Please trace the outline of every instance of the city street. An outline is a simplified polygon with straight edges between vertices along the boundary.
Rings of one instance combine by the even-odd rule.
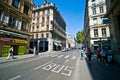
[[[46,54],[44,54],[28,58],[24,59],[17,60],[17,59],[13,61],[1,63],[0,66],[0,80],[119,80],[119,76],[118,76],[120,73],[119,65],[115,64],[112,64],[107,66],[101,62],[97,62],[95,56],[93,56],[92,61],[93,62],[90,62],[86,59],[84,59],[82,60],[79,55],[80,51],[81,50],[70,50],[72,51],[61,52],[57,52]]]
[[[53,54],[51,53],[52,54],[47,54],[43,56],[40,56],[40,55],[33,58],[26,59],[22,60],[16,61],[0,64],[0,80],[57,80],[55,79],[60,80],[78,80],[79,78],[79,51],[76,51],[72,50],[74,51],[61,52]]]

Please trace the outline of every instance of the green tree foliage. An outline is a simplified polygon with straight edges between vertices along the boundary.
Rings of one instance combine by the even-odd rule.
[[[84,30],[80,31],[79,30],[76,34],[76,39],[77,43],[83,43],[84,39]]]

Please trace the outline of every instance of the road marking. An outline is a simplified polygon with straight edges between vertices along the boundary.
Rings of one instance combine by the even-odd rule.
[[[64,63],[66,63],[70,60],[68,58],[67,61],[66,59]]]
[[[8,80],[15,80],[21,77],[21,75],[17,75],[19,76],[16,76]]]
[[[51,70],[52,72],[59,73],[65,66],[63,66],[60,69],[58,69],[60,65],[57,65],[57,66]],[[57,69],[58,69],[58,70]]]
[[[61,55],[57,57],[59,59],[65,55]]]
[[[76,59],[76,56],[74,56],[70,59],[74,59],[72,60]]]
[[[67,66],[66,66],[64,70],[65,72],[60,73],[64,75],[66,76],[70,76],[69,77],[71,76],[73,67]],[[66,72],[67,72],[67,73],[66,74]]]
[[[42,68],[42,69],[47,70],[49,70],[56,66],[58,64],[52,63],[48,65]]]
[[[59,55],[58,54],[55,54],[51,55],[51,57],[55,57]]]
[[[71,56],[69,55],[66,56],[66,57],[63,58],[67,58]]]
[[[50,61],[49,62],[42,65],[35,68],[33,69],[36,70],[52,62],[54,61],[52,60]]]

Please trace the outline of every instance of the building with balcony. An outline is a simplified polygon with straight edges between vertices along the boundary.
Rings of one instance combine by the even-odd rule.
[[[68,43],[68,47],[66,48],[76,48],[76,44],[75,37],[74,35],[68,35],[67,37]]]
[[[34,46],[38,52],[47,51],[61,50],[62,47],[66,47],[66,24],[60,13],[57,8],[55,4],[51,2],[46,2],[48,1],[44,0],[44,3],[42,5],[38,5],[36,8],[36,6],[33,8],[32,17],[31,29],[30,31],[32,35],[30,42],[30,46],[33,50]]]
[[[107,24],[103,24],[102,21],[103,20],[106,13],[106,1],[104,0],[86,0],[86,5],[84,17],[84,27],[85,35],[85,39],[84,44],[85,42],[86,47],[88,47],[92,48],[93,51],[97,50],[98,47],[102,49],[104,46],[108,46],[110,50],[111,43],[110,45],[110,43],[109,36],[110,38],[109,25]]]
[[[32,14],[33,0],[0,0],[0,56],[7,56],[9,52],[10,46],[12,45],[14,49],[14,55],[23,54],[28,53],[29,45],[29,38],[30,36],[29,31],[31,20]]]
[[[105,17],[109,18],[110,22],[110,35],[111,33],[110,37],[112,46],[111,50],[112,49],[114,57],[114,60],[119,63],[120,63],[120,0],[106,0],[107,4],[106,2],[107,6],[107,15],[106,13]]]

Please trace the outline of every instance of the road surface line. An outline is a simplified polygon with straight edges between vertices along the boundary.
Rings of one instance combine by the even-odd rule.
[[[67,58],[71,55],[67,55],[66,57],[63,58]]]
[[[49,62],[42,65],[34,68],[34,70],[36,70],[52,62],[54,61],[53,60],[49,61]]]
[[[76,59],[76,56],[74,56],[71,58],[72,60]]]
[[[59,59],[65,55],[61,55],[57,57]]]
[[[17,75],[19,76],[16,76],[8,80],[15,80],[21,77],[21,75]]]
[[[67,61],[66,59],[64,63],[66,63],[70,60],[68,58]]]

